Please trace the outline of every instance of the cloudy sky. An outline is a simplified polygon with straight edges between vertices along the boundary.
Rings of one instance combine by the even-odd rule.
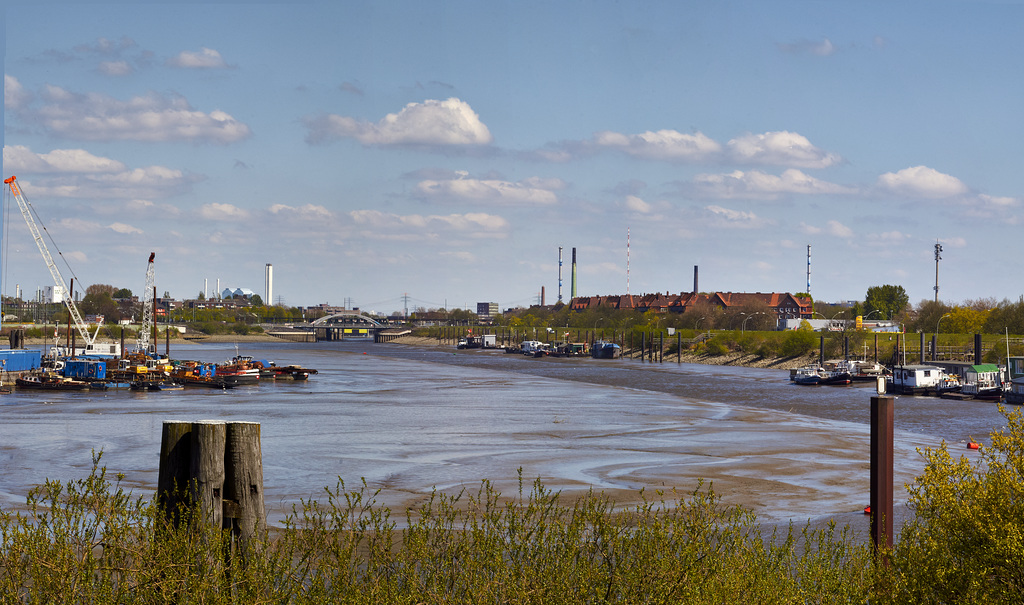
[[[506,307],[558,300],[558,249],[563,247],[562,297],[570,297],[570,253],[577,248],[580,296],[627,292],[633,293],[690,291],[699,264],[701,291],[805,291],[808,245],[812,246],[811,294],[823,301],[861,299],[870,285],[902,284],[913,302],[933,298],[935,242],[943,244],[939,297],[951,303],[983,297],[1016,300],[1024,291],[1015,262],[1021,231],[1024,143],[1024,9],[1019,2],[837,2],[387,2],[64,4],[26,3],[5,8],[3,174],[15,176],[80,284],[106,283],[142,292],[149,251],[156,251],[157,291],[188,299],[218,284],[264,292],[264,264],[274,264],[274,298],[290,305],[347,304],[382,312],[419,307],[463,307],[490,300]],[[33,292],[50,279],[16,207],[5,210],[2,293]]]

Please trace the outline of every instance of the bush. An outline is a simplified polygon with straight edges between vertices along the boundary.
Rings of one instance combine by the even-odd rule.
[[[739,508],[723,506],[709,486],[682,498],[673,492],[640,493],[641,504],[618,510],[603,494],[589,493],[569,503],[539,483],[507,499],[484,480],[476,493],[434,494],[422,505],[406,513],[406,529],[398,530],[387,508],[376,506],[375,493],[364,484],[350,491],[341,483],[325,492],[326,502],[303,501],[286,520],[286,527],[274,540],[261,542],[247,557],[222,557],[231,548],[229,535],[187,516],[173,527],[154,503],[134,498],[109,482],[97,456],[91,477],[64,485],[51,481],[29,494],[27,514],[0,513],[0,598],[5,602],[62,603],[596,603],[865,602],[872,580],[872,560],[865,548],[854,545],[849,531],[822,530],[763,535],[754,515]]]
[[[780,351],[783,356],[790,357],[802,356],[814,351],[818,344],[819,339],[817,335],[814,331],[807,329],[801,328],[799,329],[786,332],[781,344]]]
[[[1024,422],[1019,408],[1012,413],[1000,408],[1007,420],[1007,427],[991,435],[991,445],[980,448],[980,458],[974,465],[964,456],[954,460],[944,443],[937,449],[926,449],[922,452],[927,462],[924,472],[908,489],[915,517],[903,527],[891,557],[893,568],[890,598],[894,602],[971,603],[1021,603],[1024,599]]]

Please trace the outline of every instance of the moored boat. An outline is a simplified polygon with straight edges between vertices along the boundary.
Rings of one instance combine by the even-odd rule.
[[[596,341],[591,350],[591,357],[597,359],[618,359],[621,355],[621,348],[618,344],[606,341]]]
[[[16,378],[15,384],[18,389],[43,390],[80,391],[85,390],[89,390],[91,387],[90,383],[75,379],[62,377],[52,372],[45,372],[38,374],[32,374],[26,375]]]

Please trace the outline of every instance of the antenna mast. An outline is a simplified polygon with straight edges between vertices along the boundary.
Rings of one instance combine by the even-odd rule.
[[[935,271],[934,301],[938,302],[939,282],[939,262],[941,259],[942,245],[937,241],[934,247],[934,254],[936,266]]]
[[[807,260],[806,283],[806,291],[809,296],[811,289],[810,281],[811,271],[811,246],[809,243],[807,246]]]

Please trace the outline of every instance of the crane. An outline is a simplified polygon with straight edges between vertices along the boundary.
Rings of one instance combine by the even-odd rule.
[[[73,293],[69,292],[67,286],[56,265],[49,251],[30,210],[30,205],[18,184],[15,175],[4,180],[4,184],[8,186],[17,203],[41,254],[55,284],[66,294],[64,301],[75,327],[85,343],[86,351],[93,350],[96,337],[101,327],[97,326],[96,333],[91,335],[73,299]]]
[[[150,335],[154,327],[155,280],[155,267],[154,262],[155,256],[155,252],[151,252],[147,265],[145,290],[143,306],[142,321],[139,334],[138,342],[138,350],[142,353],[149,354],[149,344]],[[156,344],[154,341],[153,345],[155,348]]]

